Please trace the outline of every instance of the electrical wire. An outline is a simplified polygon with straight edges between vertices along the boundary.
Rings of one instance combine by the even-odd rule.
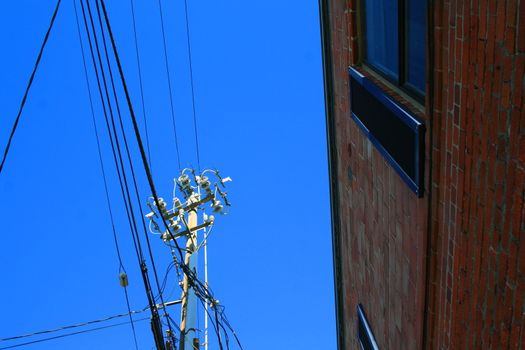
[[[149,309],[147,307],[140,310],[132,311],[111,316],[95,320],[79,323],[61,327],[48,330],[34,332],[21,335],[3,338],[0,339],[0,342],[15,340],[29,337],[39,335],[53,333],[65,330],[82,327],[90,325],[109,321],[115,319],[128,316],[128,315],[139,314],[144,312]]]
[[[100,64],[100,68],[101,78],[99,75],[89,28],[87,22],[86,13],[83,2],[81,1],[82,14],[87,35],[93,65],[96,75],[98,88],[103,108],[105,121],[109,136],[118,177],[132,236],[136,254],[140,268],[146,293],[152,316],[152,325],[157,346],[161,349],[163,348],[162,343],[158,341],[162,336],[162,330],[158,328],[160,323],[159,317],[152,293],[146,264],[144,260],[140,240],[138,234],[125,173],[122,158],[111,107],[109,95],[106,83],[105,75],[99,50],[98,42],[94,28],[92,17],[90,17],[93,30],[93,38],[97,52],[98,60]],[[102,80],[108,105],[106,106],[105,100],[100,81]],[[111,117],[112,123],[112,128],[110,127],[108,119],[108,110]],[[115,136],[115,140],[113,140],[111,128]],[[118,168],[122,167],[122,173]],[[88,1],[88,10],[90,9]]]
[[[179,170],[181,167],[181,162],[179,152],[179,146],[178,141],[176,124],[174,108],[172,88],[171,85],[171,79],[168,60],[166,40],[164,24],[163,15],[162,5],[161,0],[158,0],[160,15],[161,26],[163,42],[164,55],[168,84],[170,107],[171,114],[173,126],[173,130],[175,138],[176,151]]]
[[[193,74],[192,59],[191,44],[190,35],[191,37],[190,30],[187,0],[184,0],[185,11],[186,31],[187,45],[189,65],[190,75],[191,88],[192,106],[194,126],[195,139],[197,160],[198,166],[199,173],[201,169],[200,162],[199,142],[196,111]]]
[[[58,0],[49,25],[43,41],[36,61],[34,65],[32,73],[30,77],[25,91],[21,102],[19,108],[17,115],[5,148],[2,160],[0,164],[0,173],[2,172],[9,150],[21,116],[23,110],[31,87],[41,59],[50,34],[54,24],[61,2],[61,0]]]
[[[74,332],[56,336],[41,339],[32,341],[9,346],[5,347],[1,347],[0,350],[9,349],[43,342],[57,339],[71,336],[91,332],[106,329],[123,325],[130,323],[131,322],[127,321],[111,325],[98,327],[86,330]],[[144,321],[150,319],[146,317],[147,318],[142,318],[134,321],[137,322]]]
[[[110,83],[112,88],[117,110],[117,115],[119,120],[120,126],[131,173],[137,201],[140,201],[140,198],[135,173],[124,128],[116,91],[110,62],[106,43],[105,32],[102,24],[102,20],[99,7],[97,1],[97,12],[103,46],[110,79]],[[151,246],[149,237],[145,222],[144,215],[140,202],[138,206],[140,213],[140,218],[143,226],[143,230],[146,240],[149,255],[151,262],[153,273],[161,301],[164,304],[163,296],[160,289],[160,285]],[[167,319],[169,330],[172,331],[169,319]],[[90,7],[88,2],[88,11],[91,17]],[[164,316],[167,318],[166,310],[164,308]]]
[[[152,160],[150,150],[150,144],[147,124],[147,120],[145,106],[142,75],[140,59],[138,43],[137,35],[135,13],[134,2],[135,1],[131,0],[131,6],[133,29],[134,35],[135,51],[136,55],[140,89],[141,101],[143,115],[145,132],[146,138],[146,142],[148,154],[149,165],[152,170]]]
[[[122,67],[116,46],[104,0],[100,0],[100,2],[103,12],[115,59],[124,91],[133,126],[143,165],[150,188],[157,207],[160,207],[160,203],[148,164],[142,140],[130,96]],[[184,262],[182,251],[175,238],[171,232],[164,216],[162,213],[160,213],[163,223],[175,244],[177,250],[180,256],[179,265],[184,272],[188,277],[189,284],[194,290],[196,294],[199,298],[205,298],[209,300],[215,301],[209,287],[204,285],[197,277],[196,275]]]
[[[84,52],[84,47],[80,30],[80,26],[78,18],[78,13],[76,1],[73,1],[76,21],[84,70],[89,100],[92,119],[97,146],[98,155],[102,174],[106,198],[111,224],[114,241],[117,255],[119,262],[119,272],[126,272],[121,255],[116,231],[114,221],[109,194],[105,170],[102,158],[101,148],[99,139],[98,130],[96,123],[92,97],[90,84],[89,83],[87,68]],[[135,347],[138,350],[138,345],[135,328],[131,311],[129,297],[126,286],[124,286],[125,298],[130,320]]]

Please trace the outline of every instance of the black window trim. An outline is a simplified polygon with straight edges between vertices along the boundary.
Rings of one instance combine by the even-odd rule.
[[[363,39],[361,43],[363,55],[362,56],[362,61],[365,65],[395,86],[403,91],[423,105],[425,105],[426,91],[421,91],[408,82],[406,78],[408,59],[408,55],[406,41],[406,35],[408,31],[407,10],[407,0],[398,0],[398,77],[397,81],[371,63],[366,60],[367,55],[366,34],[367,36],[366,23],[365,6],[361,6],[361,33],[363,33]],[[427,55],[425,53],[425,61],[428,61]],[[384,0],[388,2],[392,0]],[[428,24],[426,30],[428,32]],[[364,2],[367,0],[360,0]]]

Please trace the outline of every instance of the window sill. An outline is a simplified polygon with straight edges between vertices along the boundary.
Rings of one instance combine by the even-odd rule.
[[[361,65],[351,67],[372,81],[376,84],[395,101],[414,114],[422,120],[426,120],[425,114],[425,105],[420,102],[409,95],[399,87],[393,84],[370,67],[364,63]]]

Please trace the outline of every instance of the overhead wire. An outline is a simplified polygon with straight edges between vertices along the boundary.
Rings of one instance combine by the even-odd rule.
[[[144,122],[145,133],[146,139],[146,143],[148,154],[149,165],[152,170],[152,160],[150,150],[150,145],[146,113],[144,96],[142,75],[140,58],[139,51],[137,34],[136,25],[135,11],[134,0],[131,0],[131,8],[133,28],[134,36],[135,50],[137,63],[139,82],[142,109]]]
[[[190,35],[190,28],[188,10],[187,0],[184,0],[185,10],[186,34],[187,42],[187,46],[189,65],[190,77],[191,87],[192,107],[193,115],[194,129],[196,149],[198,168],[199,172],[201,171],[200,160],[199,142],[198,133],[195,98],[193,73],[192,56]]]
[[[25,346],[29,345],[43,342],[57,339],[90,332],[111,328],[131,323],[128,321],[115,324],[104,326],[94,328],[60,335],[36,340],[28,342],[21,343],[0,348],[0,350],[10,349],[18,347]],[[146,317],[146,318],[137,319],[135,322],[138,322],[150,319]]]
[[[124,313],[114,315],[90,321],[69,325],[47,330],[33,332],[11,337],[1,338],[0,342],[10,341],[34,336],[58,332],[70,329],[82,327],[90,325],[109,321],[114,319],[121,318],[127,316],[131,314],[139,314],[144,312],[149,308],[147,307],[140,310],[131,311]]]
[[[111,224],[114,241],[119,264],[119,272],[126,272],[122,259],[115,226],[108,189],[108,187],[105,170],[103,162],[97,124],[96,124],[91,88],[89,82],[87,67],[84,52],[84,47],[80,29],[80,26],[78,18],[78,13],[76,1],[73,1],[76,21],[84,70],[92,119],[97,146],[98,155],[102,174],[106,198]],[[138,344],[134,322],[131,312],[131,309],[127,286],[124,286],[125,299],[129,315],[135,347],[138,350]]]
[[[31,87],[36,73],[38,68],[46,45],[55,21],[61,2],[61,0],[58,0],[45,36],[28,82],[28,83],[21,102],[19,108],[17,115],[8,139],[0,165],[0,174],[2,171],[7,158],[14,135],[18,126],[21,115],[23,110]]]
[[[159,324],[159,317],[152,292],[146,265],[143,254],[134,216],[132,205],[123,164],[115,126],[113,118],[113,112],[111,108],[109,96],[107,89],[106,80],[103,67],[98,48],[98,41],[96,37],[96,32],[93,32],[93,37],[97,51],[97,55],[99,59],[101,76],[100,78],[93,48],[93,43],[88,25],[84,3],[80,1],[87,36],[93,65],[96,74],[97,85],[103,108],[104,116],[112,149],[113,157],[117,171],[119,182],[129,224],[134,246],[140,269],[149,305],[152,315],[152,324]],[[105,98],[100,81],[103,81],[108,105],[106,106]],[[156,343],[159,336],[159,329],[154,327]],[[111,117],[113,129],[110,125],[108,118],[108,110]],[[115,140],[113,140],[112,133],[112,129],[115,135]],[[119,170],[122,166],[122,172]]]
[[[128,106],[132,115],[132,118],[136,135],[138,135],[139,146],[143,160],[146,161],[146,173],[156,201],[158,204],[158,198],[152,182],[150,169],[147,165],[147,160],[145,160],[145,156],[144,151],[138,130],[134,114],[131,105],[127,89],[123,75],[122,68],[118,59],[118,55],[110,27],[104,1],[101,0],[105,18],[107,24],[118,66],[126,95]],[[20,118],[21,113],[27,97],[28,92],[33,80],[41,57],[55,19],[61,1],[59,0],[56,7],[47,33],[32,74],[18,114],[5,151],[4,156],[0,165],[0,173],[3,168],[12,139]],[[180,168],[180,158],[178,148],[178,142],[177,138],[171,88],[171,80],[169,76],[169,68],[167,62],[167,55],[164,26],[162,25],[166,66],[168,73],[168,79],[170,87],[170,98],[176,143],[178,163]],[[200,169],[200,157],[198,149],[198,142],[197,123],[195,109],[195,105],[193,81],[193,74],[191,70],[192,88],[192,100],[194,115],[194,123],[196,140],[197,156]],[[207,286],[203,286],[201,282],[196,277],[193,272],[193,276],[190,276],[193,284],[197,281],[199,286],[205,288],[201,291],[200,295],[209,299],[211,294]],[[134,216],[129,191],[126,196],[128,199],[126,207],[128,215],[128,219],[131,219],[129,215]],[[189,29],[187,9],[187,3],[185,3],[186,13],[188,40],[188,51],[190,59],[190,66],[191,64],[191,50],[189,36]],[[118,151],[123,173],[119,175],[119,180],[122,188],[122,176],[124,179],[124,187],[127,188],[127,182],[125,177],[124,168],[122,164],[122,159],[120,155],[120,150]],[[92,46],[87,26],[83,4],[81,2],[83,14],[89,41],[90,41],[90,48],[93,61],[94,61]],[[142,254],[141,249],[137,251],[137,255],[142,262],[140,267],[144,273],[144,259],[141,258]],[[97,74],[97,82],[103,105],[104,104],[98,73]],[[106,94],[108,101],[108,109],[112,115],[112,109],[111,109],[109,96],[107,90],[107,86],[105,86]],[[192,271],[187,271],[187,268],[181,260],[181,266],[186,274],[192,275]],[[135,248],[140,248],[140,241],[134,242]],[[103,106],[104,112],[106,116],[106,124],[108,123],[106,111],[106,107]],[[159,0],[159,4],[161,12],[161,21],[162,19],[162,8]],[[104,75],[102,63],[100,68],[103,76]],[[115,136],[116,136],[115,126],[113,121],[113,128]],[[119,148],[117,137],[115,141],[117,148]],[[113,152],[115,153],[115,149],[112,141],[111,140]],[[96,41],[96,34],[94,29],[93,35]],[[145,282],[149,280],[146,272]],[[78,13],[77,16],[77,25],[79,28],[78,19]],[[180,247],[177,247],[177,248],[181,254]],[[147,287],[146,289],[151,292],[151,289]],[[96,70],[96,63],[94,62],[94,66]],[[114,158],[117,162],[115,154],[114,154]],[[129,221],[135,222],[135,220],[133,219]],[[100,53],[98,57],[100,62]],[[117,172],[119,167],[117,163]],[[138,234],[135,227],[135,233]],[[104,83],[105,85],[105,78],[103,78]],[[97,3],[97,11],[98,9],[98,1]],[[178,245],[176,241],[174,240],[176,245]],[[119,251],[117,255],[121,255]],[[97,45],[97,51],[98,49],[98,43]],[[84,60],[84,66],[85,64],[85,58]],[[110,140],[111,138],[111,132],[110,135]]]
[[[116,168],[120,186],[123,199],[125,203],[125,207],[129,222],[136,254],[140,263],[142,260],[142,255],[140,247],[140,242],[137,242],[136,237],[134,233],[135,231],[132,223],[131,214],[128,207],[125,191],[125,185],[123,182],[123,176],[120,172],[119,160],[117,158],[116,146],[117,140],[115,140],[114,142],[108,117],[108,110],[111,112],[110,106],[106,106],[106,101],[103,94],[100,80],[104,80],[104,75],[102,71],[102,77],[99,76],[99,72],[95,57],[93,50],[93,44],[91,40],[91,35],[88,27],[86,15],[83,3],[84,2],[80,1],[84,23],[85,28],[87,35],[93,67],[94,68],[99,94],[101,100],[103,113],[107,128],[115,166]]]
[[[119,56],[108,15],[104,0],[100,0],[103,13],[114,54],[126,100],[128,107],[143,165],[150,188],[157,207],[160,207],[159,199],[148,164],[140,132],[133,107]],[[209,287],[204,285],[197,277],[196,275],[184,262],[182,251],[175,238],[171,232],[164,216],[161,212],[160,214],[164,225],[175,244],[175,246],[180,256],[179,265],[184,272],[188,277],[190,284],[200,298],[204,297],[209,300],[215,301]]]
[[[133,165],[125,132],[122,120],[118,99],[116,92],[111,65],[106,44],[105,31],[102,24],[102,20],[98,2],[96,2],[96,6],[102,41],[112,89],[117,110],[117,114],[119,121],[126,152],[132,177],[133,184],[137,201],[140,201],[137,183]],[[151,246],[149,237],[144,218],[144,214],[140,202],[138,206],[140,213],[140,219],[142,223],[143,229],[147,244],[147,248],[151,262],[154,277],[161,301],[164,305],[163,295],[160,291],[160,285]],[[164,315],[167,321],[169,330],[172,332],[172,328],[170,320],[167,317],[166,309],[163,309]],[[88,11],[91,22],[92,22],[92,15],[88,1]],[[92,23],[93,31],[95,32],[95,29]],[[98,54],[98,47],[97,52]],[[133,210],[132,215],[133,217]]]
[[[125,133],[116,91],[110,62],[106,42],[102,20],[97,2],[97,11],[103,45],[108,67],[108,71],[110,76],[110,80],[116,104],[118,117],[124,142],[126,152],[130,168],[137,201],[140,201],[140,198],[135,174],[128,145],[127,138]],[[149,255],[151,260],[154,276],[161,301],[164,304],[163,296],[160,290],[160,285],[152,251],[149,236],[147,231],[142,207],[139,202],[138,208],[140,212],[140,216],[143,227],[143,231],[145,235]],[[165,317],[167,317],[165,309],[164,308]],[[169,327],[171,331],[171,325]],[[168,319],[168,324],[170,323]]]
[[[178,164],[179,169],[181,169],[181,161],[179,151],[179,145],[178,141],[175,114],[174,108],[173,97],[171,82],[171,78],[168,60],[166,39],[163,15],[163,12],[161,0],[158,0],[160,15],[162,35],[163,41],[164,57],[168,84],[170,107],[173,129],[175,140],[176,151]]]

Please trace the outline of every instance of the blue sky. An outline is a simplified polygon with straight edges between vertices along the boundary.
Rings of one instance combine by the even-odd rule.
[[[215,2],[189,2],[193,68],[202,167],[219,169],[222,174],[234,178],[227,191],[233,205],[228,216],[218,217],[209,244],[210,283],[246,349],[335,349],[336,345],[325,128],[321,55],[317,1],[272,1],[250,2],[235,0]],[[0,338],[101,318],[126,311],[123,289],[118,284],[118,266],[97,152],[72,2],[63,1],[0,179],[0,277]],[[137,27],[154,178],[159,195],[169,199],[178,170],[171,120],[158,5],[157,1],[136,1]],[[0,4],[0,81],[0,144],[3,149],[56,2],[22,0]],[[182,166],[196,166],[196,162],[183,1],[162,1]],[[129,290],[132,309],[142,309],[147,303],[131,241],[98,100],[95,109],[120,245],[130,282]],[[143,125],[129,1],[108,1],[108,10],[137,116]],[[134,349],[129,325],[32,345],[27,349]],[[158,272],[162,277],[171,257],[157,237],[151,237]],[[154,347],[148,322],[136,322],[140,350]],[[143,204],[150,194],[135,146],[133,152]],[[169,299],[180,298],[173,274],[166,291],[174,290]],[[169,312],[178,321],[180,310],[176,307]],[[18,342],[0,342],[1,348]]]

